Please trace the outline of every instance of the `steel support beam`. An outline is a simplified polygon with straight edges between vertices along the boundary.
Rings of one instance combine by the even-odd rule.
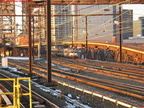
[[[107,16],[118,15],[120,14],[91,14],[85,15],[80,14],[76,15],[51,15],[51,17],[57,17],[64,16],[68,17],[81,16]],[[0,15],[1,16],[15,16],[19,17],[26,16],[30,16],[28,15],[15,15],[3,14],[4,15]],[[45,15],[32,15],[31,13],[31,16],[35,16],[40,17],[47,16]]]
[[[72,25],[72,49],[74,47],[73,43],[74,41],[74,35],[73,30],[74,32],[74,27]]]
[[[121,5],[119,5],[119,26],[118,24],[119,30],[119,43],[120,57],[120,63],[122,63],[122,40],[123,40],[121,31],[122,27],[120,26],[122,26],[121,21],[122,17],[121,10]]]
[[[47,15],[46,13],[47,17],[47,32],[46,30],[47,36],[47,74],[48,75],[47,79],[48,77],[47,82],[50,83],[51,83],[51,78],[52,80],[51,75],[51,0],[47,0],[46,4],[47,2]]]
[[[86,60],[88,57],[88,23],[87,16],[85,16],[85,20],[86,32]]]
[[[6,45],[5,34],[3,34],[3,40],[2,38],[3,44],[3,53],[4,55],[2,56],[6,57]]]
[[[31,29],[31,4],[28,4],[28,9],[29,7],[28,11],[29,15],[28,13],[29,16],[28,18],[29,20],[29,24],[28,22],[29,26],[29,31],[28,29],[29,35],[29,74],[31,77],[32,71],[32,42]],[[28,1],[31,2],[31,0]]]
[[[144,1],[142,0],[52,0],[51,3],[51,5],[95,5],[108,4],[106,5],[111,4],[144,4]],[[46,0],[42,0],[45,1],[41,3],[34,3],[33,1],[33,5],[39,5],[40,6],[45,5],[45,2]]]

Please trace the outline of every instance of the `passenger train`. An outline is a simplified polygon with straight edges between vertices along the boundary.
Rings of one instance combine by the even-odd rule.
[[[62,49],[58,49],[52,50],[52,54],[58,56],[66,57],[77,58],[78,56],[78,50],[77,49],[69,48],[64,48]]]

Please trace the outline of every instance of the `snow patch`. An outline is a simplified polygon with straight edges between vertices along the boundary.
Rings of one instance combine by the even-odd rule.
[[[9,59],[20,60],[29,60],[29,58],[27,57],[5,57]]]
[[[58,68],[65,71],[69,71],[70,69],[69,68],[65,68],[58,66]]]
[[[29,58],[27,57],[11,57],[7,56],[9,57],[5,57],[9,59],[20,60],[29,60]],[[35,58],[35,60],[41,60],[43,58]]]
[[[53,63],[50,65],[55,66],[57,66]]]
[[[17,72],[17,68],[13,67],[8,67],[12,73],[13,70],[13,72]]]
[[[72,95],[69,93],[66,95],[70,98],[72,98]]]

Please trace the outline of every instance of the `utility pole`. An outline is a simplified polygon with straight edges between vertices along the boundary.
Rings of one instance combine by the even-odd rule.
[[[46,2],[47,8],[47,15],[46,13],[47,17],[47,33],[46,31],[47,35],[47,79],[48,77],[47,82],[50,83],[51,83],[51,0],[47,0]]]
[[[29,74],[31,77],[32,73],[32,42],[31,29],[31,0],[29,0],[28,8],[29,18],[29,28],[28,26],[29,30]]]
[[[119,26],[118,24],[119,32],[119,43],[120,55],[120,63],[122,63],[122,40],[121,27],[122,29],[121,20],[122,15],[121,12],[121,4],[119,4]]]
[[[75,40],[79,41],[78,32],[79,34],[78,26],[79,28],[78,22],[78,18],[80,17],[76,16],[76,26],[75,27],[76,31],[75,29],[76,33],[76,39]],[[76,12],[75,12],[77,16],[78,14],[78,5],[76,5]]]
[[[3,34],[3,56],[6,57],[6,45],[5,34]]]
[[[74,27],[72,25],[72,49],[74,45],[73,44],[74,39],[74,35],[73,31]]]
[[[32,17],[33,19],[33,48],[32,52],[33,56],[33,62],[35,57],[34,56],[34,46],[35,48],[34,43],[35,45],[34,36],[34,25],[35,21],[34,20],[34,16]]]
[[[86,21],[85,19],[86,32],[86,58],[87,60],[88,52],[88,30],[87,26],[88,26],[87,16],[85,16]]]

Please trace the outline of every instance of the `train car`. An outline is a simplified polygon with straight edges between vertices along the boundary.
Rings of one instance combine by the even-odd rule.
[[[69,57],[74,58],[78,57],[78,50],[70,48],[63,48],[61,49],[57,49],[52,51],[53,53],[53,55],[65,57]]]
[[[78,50],[74,49],[64,49],[64,56],[67,57],[75,58],[78,57]]]

